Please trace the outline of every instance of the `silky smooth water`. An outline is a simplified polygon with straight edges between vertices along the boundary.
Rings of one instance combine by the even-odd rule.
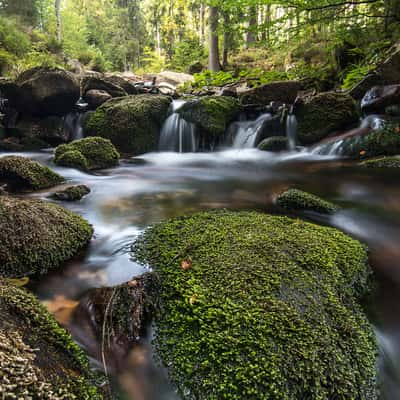
[[[84,216],[94,227],[94,237],[89,248],[59,271],[53,272],[32,283],[32,288],[56,316],[72,333],[78,342],[92,354],[94,364],[101,365],[101,360],[96,359],[96,340],[84,335],[82,329],[84,321],[72,322],[69,318],[70,312],[89,288],[116,285],[148,270],[148,266],[139,265],[130,259],[130,246],[137,236],[148,226],[165,219],[202,210],[224,208],[239,210],[251,209],[263,212],[280,213],[273,202],[277,194],[293,186],[316,194],[342,205],[343,210],[333,216],[324,216],[306,212],[302,217],[340,229],[368,244],[370,251],[370,258],[378,284],[370,312],[371,320],[375,326],[381,350],[380,375],[387,400],[399,400],[400,394],[400,201],[399,173],[395,171],[382,172],[359,168],[351,162],[332,157],[324,157],[307,153],[285,153],[277,155],[252,149],[232,150],[213,153],[153,153],[122,162],[119,167],[91,174],[53,165],[51,152],[21,154],[50,166],[68,180],[67,184],[87,184],[93,191],[79,203],[62,203],[66,207]],[[177,398],[168,383],[162,370],[156,369],[150,360],[151,350],[145,347],[132,349],[132,362],[118,372],[117,377],[131,399],[156,400]],[[46,199],[48,190],[29,195]]]

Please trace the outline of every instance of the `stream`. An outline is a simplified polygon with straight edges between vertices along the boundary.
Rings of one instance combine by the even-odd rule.
[[[212,153],[152,153],[122,161],[119,167],[94,174],[88,174],[72,169],[55,166],[52,162],[52,152],[18,153],[48,166],[66,178],[68,184],[84,184],[90,187],[91,193],[79,202],[61,204],[87,219],[94,226],[94,237],[88,249],[66,265],[64,269],[49,274],[30,284],[36,294],[63,325],[67,327],[77,342],[91,354],[93,366],[101,368],[101,361],[95,356],[97,343],[90,343],[83,329],[84,321],[71,320],[70,314],[89,288],[117,285],[149,270],[148,266],[139,265],[130,259],[130,245],[146,227],[165,219],[202,210],[224,208],[239,210],[249,209],[272,213],[282,212],[274,205],[274,198],[287,188],[294,187],[311,192],[342,206],[343,210],[332,216],[323,216],[312,213],[302,213],[301,217],[323,224],[336,227],[368,244],[370,251],[370,261],[375,273],[378,286],[369,307],[369,315],[375,327],[380,346],[380,377],[383,388],[382,399],[393,400],[400,398],[400,225],[400,190],[398,171],[378,171],[357,167],[354,163],[339,158],[292,152],[274,154],[252,149],[229,149]],[[156,368],[151,362],[151,345],[145,354],[136,354],[129,366],[118,372],[120,380],[130,380],[129,398],[140,400],[177,399],[165,376],[165,372]],[[50,191],[40,191],[28,196],[46,198]]]

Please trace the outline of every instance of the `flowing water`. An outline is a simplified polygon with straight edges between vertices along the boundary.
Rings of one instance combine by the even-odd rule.
[[[90,287],[110,286],[125,282],[148,270],[148,266],[137,264],[130,259],[130,246],[137,236],[148,226],[165,219],[202,210],[224,208],[239,210],[250,209],[273,213],[281,212],[274,204],[275,196],[289,187],[296,187],[314,193],[343,206],[343,210],[331,217],[306,212],[302,217],[324,224],[336,227],[367,243],[370,249],[370,258],[378,283],[370,312],[381,348],[380,373],[386,400],[398,400],[400,393],[400,206],[398,200],[400,195],[399,176],[397,171],[375,171],[360,168],[348,161],[304,152],[298,153],[292,152],[276,154],[250,149],[233,149],[211,153],[182,153],[170,152],[152,153],[121,162],[120,166],[93,174],[87,174],[73,169],[58,167],[53,164],[51,151],[21,154],[49,166],[66,178],[69,184],[85,184],[91,188],[91,193],[81,201],[62,205],[84,216],[95,227],[94,237],[88,249],[66,265],[63,269],[31,283],[32,289],[55,315],[57,319],[71,331],[74,337],[93,357],[93,366],[101,367],[96,339],[86,335],[84,320],[71,320],[71,313]],[[146,344],[133,349],[129,361],[118,373],[119,383],[133,400],[160,400],[177,398],[165,377],[165,372],[155,367],[151,360],[151,346]],[[44,191],[29,195],[47,199],[48,192]]]
[[[270,119],[272,115],[270,113],[266,113],[259,116],[255,121],[251,120],[245,121],[234,122],[230,128],[231,134],[234,138],[233,147],[236,148],[255,148],[259,141],[259,136],[262,131],[265,122]]]

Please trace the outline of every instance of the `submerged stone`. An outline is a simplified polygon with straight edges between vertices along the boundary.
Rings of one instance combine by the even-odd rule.
[[[161,127],[167,117],[171,99],[162,95],[143,94],[112,99],[105,103],[89,116],[85,123],[84,129],[87,134],[103,137],[111,140],[120,152],[137,155],[156,150],[158,144]]]
[[[361,163],[360,165],[364,167],[371,168],[379,169],[388,168],[400,168],[400,157],[398,156],[394,156],[392,157],[383,157],[375,159],[368,160]]]
[[[35,297],[22,288],[16,287],[4,280],[0,280],[0,362],[1,374],[0,383],[2,399],[42,399],[55,400],[68,399],[99,400],[103,398],[94,384],[94,378],[91,374],[88,359],[75,343],[66,331],[60,326]]]
[[[346,93],[326,92],[303,99],[295,106],[295,113],[298,124],[298,139],[303,144],[311,144],[316,143],[335,131],[345,128],[358,121],[359,116],[356,104],[350,95]]]
[[[87,170],[92,170],[108,168],[118,165],[120,155],[110,140],[99,137],[89,137],[82,139],[76,140],[70,143],[61,145],[55,149],[54,158],[54,162],[59,165],[75,168],[86,171]]]
[[[263,140],[258,146],[258,149],[264,151],[274,152],[278,152],[288,150],[288,141],[287,137],[283,136],[273,136]]]
[[[10,191],[30,191],[44,189],[54,186],[64,181],[64,178],[54,172],[49,168],[42,165],[25,157],[17,156],[6,156],[0,158],[0,183],[6,184]]]
[[[0,196],[0,276],[7,277],[18,277],[45,273],[49,270],[57,268],[70,259],[90,241],[93,231],[89,223],[79,216],[60,206],[39,200],[30,199],[25,200],[4,196]]]
[[[85,196],[90,193],[90,189],[85,185],[77,185],[75,186],[71,186],[64,189],[60,191],[55,192],[50,195],[51,198],[62,201],[79,201]]]
[[[338,211],[339,207],[334,204],[320,198],[312,194],[296,189],[289,189],[283,193],[278,196],[276,201],[279,206],[288,210],[297,210],[314,211],[320,213],[332,214]]]
[[[192,399],[335,399],[377,400],[376,371],[377,348],[374,334],[359,302],[368,290],[371,271],[368,265],[365,246],[336,230],[285,217],[271,216],[254,212],[238,212],[219,211],[201,213],[164,222],[148,229],[133,248],[136,258],[149,263],[160,276],[160,311],[156,317],[156,348],[183,398]]]

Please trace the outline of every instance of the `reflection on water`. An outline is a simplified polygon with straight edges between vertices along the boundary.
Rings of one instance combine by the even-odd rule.
[[[63,270],[52,273],[37,283],[34,289],[61,321],[68,326],[71,310],[88,289],[93,287],[115,285],[147,271],[148,267],[131,262],[129,255],[130,246],[136,236],[148,226],[166,218],[212,208],[251,209],[276,213],[280,211],[272,204],[276,195],[292,185],[343,205],[343,210],[330,218],[308,213],[305,217],[320,223],[334,226],[369,244],[372,262],[379,285],[374,299],[373,318],[381,348],[381,375],[387,400],[398,400],[400,391],[400,211],[398,176],[397,172],[382,172],[360,168],[347,161],[301,153],[273,154],[251,149],[241,150],[229,150],[216,153],[152,153],[124,162],[117,168],[92,175],[70,169],[51,166],[72,184],[86,184],[92,192],[80,202],[63,205],[82,215],[92,223],[95,229],[94,239],[88,249],[69,263]],[[163,376],[154,372],[154,366],[149,361],[150,348],[146,345],[132,350],[124,370],[119,373],[126,391],[138,393],[129,397],[143,400],[173,398],[170,390],[149,394],[146,382],[155,382]],[[24,153],[24,155],[46,164],[51,164],[51,153]],[[49,192],[40,192],[32,196],[46,197]],[[140,389],[137,382],[142,382]]]

